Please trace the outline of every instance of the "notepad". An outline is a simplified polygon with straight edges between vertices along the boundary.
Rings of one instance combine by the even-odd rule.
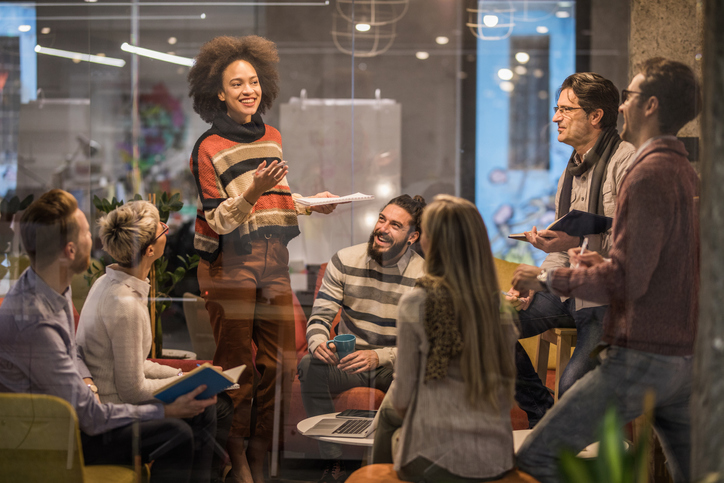
[[[547,227],[546,230],[561,231],[571,236],[584,236],[603,233],[610,229],[613,222],[613,218],[597,214],[576,210],[571,211]],[[521,241],[527,241],[524,232],[517,234],[512,234],[507,237],[509,238]]]
[[[222,372],[209,363],[205,363],[200,366],[178,378],[172,382],[154,392],[154,397],[165,403],[169,404],[179,397],[192,391],[202,384],[208,386],[203,392],[196,396],[196,399],[207,399],[235,385],[246,366],[242,365]]]
[[[306,197],[298,198],[294,201],[304,206],[317,206],[350,202],[371,200],[375,198],[374,195],[368,195],[358,192],[353,194],[345,196],[333,198],[320,198]]]

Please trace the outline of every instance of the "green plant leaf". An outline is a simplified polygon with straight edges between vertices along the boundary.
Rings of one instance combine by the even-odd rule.
[[[621,425],[616,410],[614,406],[610,406],[607,410],[604,416],[602,428],[600,435],[598,457],[596,461],[597,473],[603,478],[602,481],[606,481],[612,483],[622,483],[623,479],[623,459],[624,455],[623,442],[623,436],[621,430]]]
[[[564,482],[569,483],[596,483],[597,481],[590,470],[590,466],[587,461],[579,458],[571,451],[567,450],[563,450],[561,453],[559,462],[561,474]]]

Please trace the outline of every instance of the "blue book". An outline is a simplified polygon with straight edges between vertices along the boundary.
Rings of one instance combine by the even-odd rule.
[[[196,399],[206,399],[212,397],[222,391],[235,385],[246,366],[242,365],[222,372],[209,363],[205,363],[200,366],[178,378],[172,382],[154,392],[154,397],[164,403],[168,404],[172,403],[175,399],[194,390],[199,386],[205,384],[207,387],[203,392],[196,396]]]

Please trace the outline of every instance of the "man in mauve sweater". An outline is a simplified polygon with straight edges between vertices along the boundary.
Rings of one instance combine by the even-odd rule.
[[[653,391],[655,398],[654,428],[662,444],[674,482],[688,481],[690,473],[690,413],[688,408],[692,384],[692,358],[697,327],[699,275],[699,238],[697,205],[698,177],[687,159],[684,145],[674,136],[685,124],[696,117],[701,105],[698,85],[692,70],[684,64],[659,58],[646,60],[623,94],[619,110],[624,116],[623,139],[637,147],[634,163],[623,182],[614,218],[613,243],[608,260],[594,252],[582,253],[579,247],[569,250],[573,267],[580,262],[580,269],[560,268],[540,271],[520,268],[513,279],[516,290],[537,289],[609,304],[602,340],[607,345],[600,355],[601,364],[577,382],[547,414],[524,443],[518,454],[518,466],[544,483],[559,481],[557,458],[564,447],[579,451],[597,439],[600,423],[607,408],[613,405],[624,423],[642,414],[645,393]]]

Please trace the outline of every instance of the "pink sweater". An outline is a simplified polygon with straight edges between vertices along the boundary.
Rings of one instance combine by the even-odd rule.
[[[687,159],[683,144],[671,136],[654,139],[642,150],[623,182],[614,218],[613,233],[613,246],[609,253],[612,261],[586,269],[557,269],[551,279],[551,286],[556,293],[609,304],[604,324],[603,341],[612,345],[663,355],[680,356],[692,354],[697,330],[699,278],[699,237],[698,214],[698,177]]]

